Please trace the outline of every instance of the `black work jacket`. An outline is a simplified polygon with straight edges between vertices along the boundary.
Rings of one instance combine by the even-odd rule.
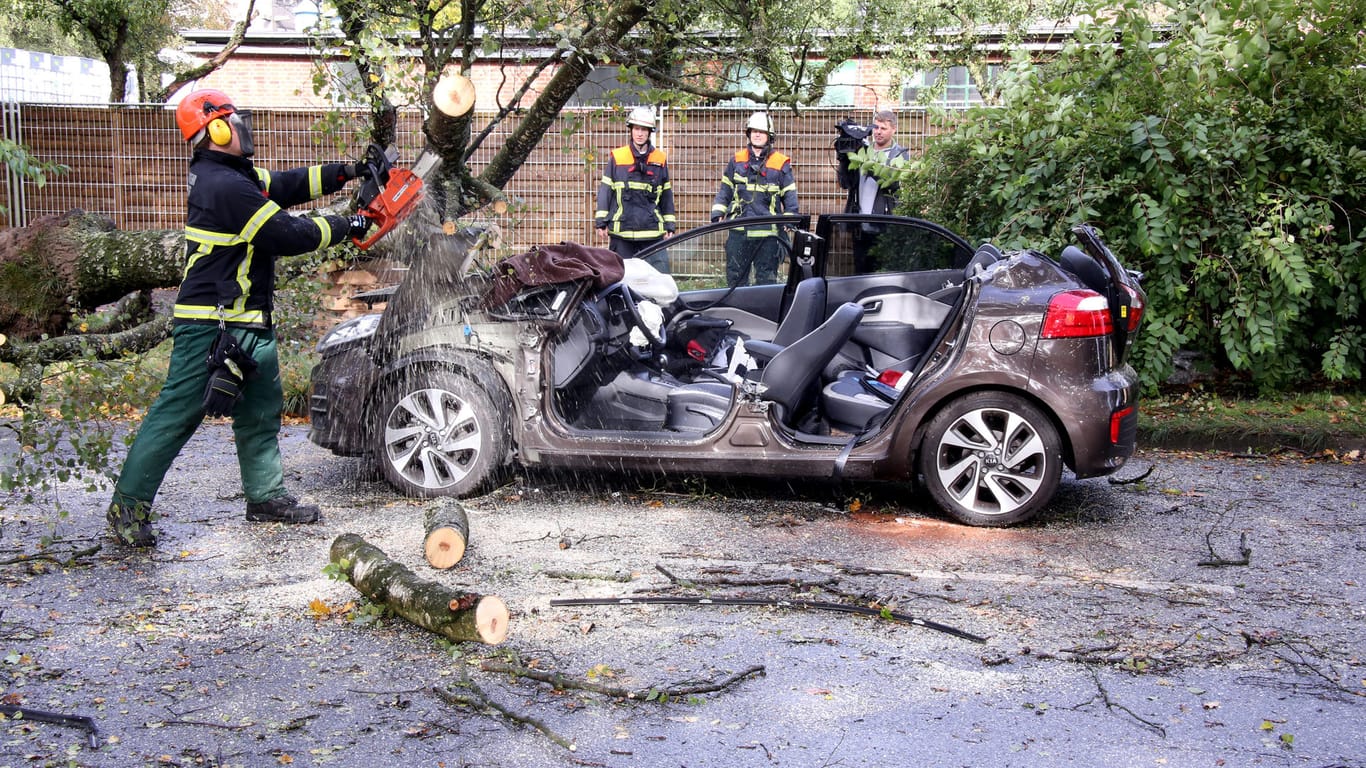
[[[196,150],[190,162],[188,204],[185,234],[188,259],[173,314],[176,323],[225,323],[231,325],[270,328],[277,257],[303,254],[342,242],[348,235],[348,220],[341,216],[294,216],[282,210],[340,190],[346,181],[343,164],[325,164],[274,173],[255,167],[250,159],[210,150]]]
[[[611,154],[599,185],[595,221],[596,227],[608,229],[611,234],[630,240],[655,240],[676,229],[676,213],[665,152],[648,145],[645,152],[637,155],[630,144],[615,149]]]

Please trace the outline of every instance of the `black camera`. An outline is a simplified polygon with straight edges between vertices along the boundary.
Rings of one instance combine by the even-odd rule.
[[[847,118],[835,124],[837,135],[835,142],[836,153],[844,154],[855,152],[862,148],[866,139],[872,134],[872,127],[855,123]]]
[[[837,180],[842,189],[853,189],[857,181],[856,174],[849,166],[849,155],[862,149],[865,145],[865,140],[872,134],[872,127],[855,123],[851,119],[846,118],[835,124],[837,135],[834,144],[837,158]]]

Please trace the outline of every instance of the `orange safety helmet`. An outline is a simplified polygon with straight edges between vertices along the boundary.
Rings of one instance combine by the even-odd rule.
[[[226,94],[216,89],[203,89],[190,93],[176,107],[176,122],[185,140],[192,141],[215,120],[225,119],[231,114],[237,111]],[[231,134],[226,134],[229,141]],[[216,144],[219,137],[214,137]]]

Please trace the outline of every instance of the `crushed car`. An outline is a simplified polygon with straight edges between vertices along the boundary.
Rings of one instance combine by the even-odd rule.
[[[900,216],[829,214],[750,219],[724,221],[682,233],[651,247],[668,251],[674,264],[722,264],[726,241],[737,228],[779,227],[785,255],[776,284],[727,286],[722,277],[661,275],[639,259],[622,260],[604,249],[562,243],[484,264],[479,231],[443,238],[416,262],[381,311],[343,322],[322,338],[311,384],[311,441],[340,455],[371,457],[397,492],[412,496],[466,496],[486,491],[514,466],[655,473],[900,482],[922,490],[953,520],[975,526],[1020,524],[1040,513],[1056,493],[1065,467],[1080,479],[1116,472],[1135,451],[1140,383],[1127,359],[1145,307],[1140,275],[1125,268],[1092,226],[1074,228],[1075,242],[1054,253],[975,245],[936,223]],[[853,270],[855,242],[860,246],[865,273]]]

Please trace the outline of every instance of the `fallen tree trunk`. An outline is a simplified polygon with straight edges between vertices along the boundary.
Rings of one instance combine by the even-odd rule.
[[[330,559],[360,592],[372,600],[393,610],[396,614],[418,626],[454,641],[477,641],[492,645],[500,643],[507,637],[510,611],[499,597],[459,592],[419,577],[355,534],[346,533],[336,537],[330,549]]]
[[[63,215],[42,217],[29,226],[0,232],[0,330],[17,343],[61,335],[74,312],[107,304],[136,291],[178,285],[185,263],[183,231],[117,231],[110,220],[73,210]]]
[[[426,511],[425,519],[424,555],[428,563],[438,569],[449,569],[458,563],[462,558],[467,546],[469,533],[469,525],[467,513],[463,505],[453,499],[444,499],[437,502]]]

